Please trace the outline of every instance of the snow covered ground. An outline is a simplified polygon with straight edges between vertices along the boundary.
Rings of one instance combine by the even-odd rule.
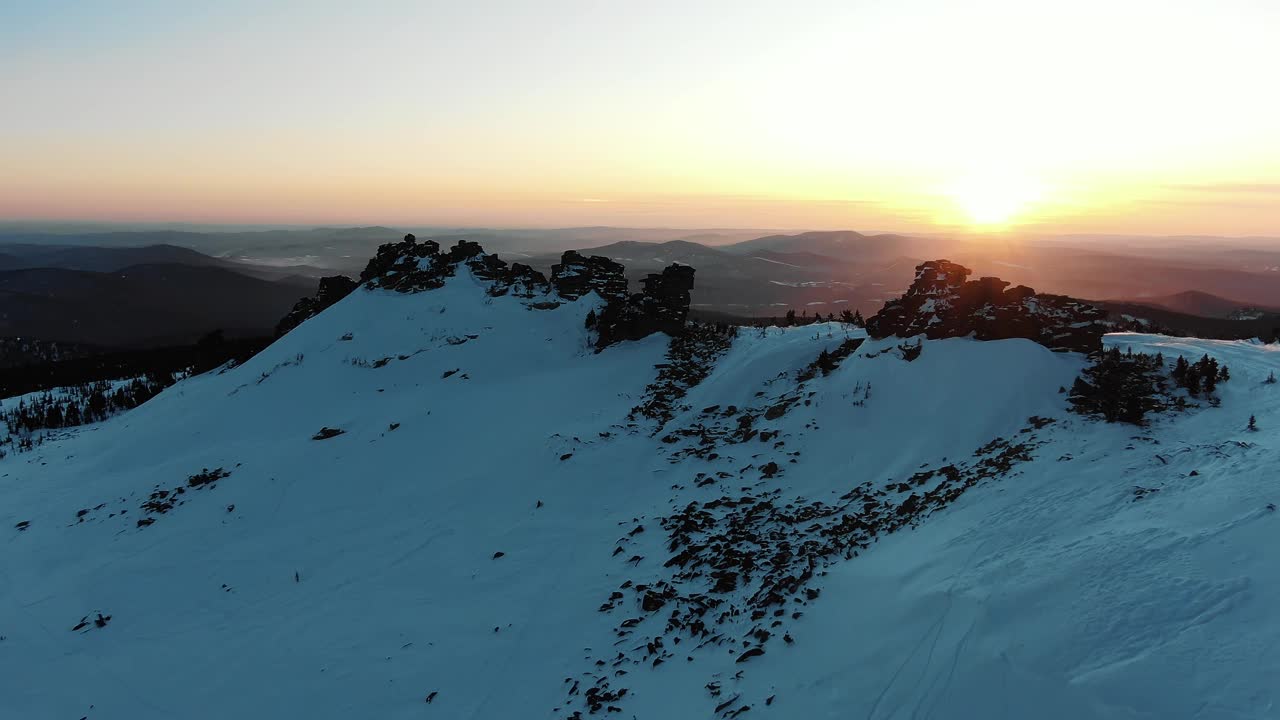
[[[666,427],[627,419],[666,360],[668,340],[660,335],[593,353],[583,319],[594,298],[536,311],[512,297],[487,298],[465,270],[441,289],[414,295],[357,291],[235,370],[186,379],[135,410],[0,463],[0,718],[560,718],[589,711],[574,685],[607,675],[627,718],[744,717],[811,718],[1280,718],[1280,574],[1273,555],[1280,537],[1276,467],[1280,385],[1262,382],[1280,363],[1280,346],[1121,334],[1106,342],[1194,360],[1207,351],[1231,367],[1220,407],[1158,417],[1148,428],[1102,423],[1067,414],[1064,393],[1086,360],[1026,341],[927,340],[918,359],[907,363],[896,341],[865,341],[830,374],[799,379],[816,357],[862,335],[838,324],[742,331]],[[652,645],[667,611],[641,611],[635,584],[680,583],[663,522],[694,502],[715,516],[720,498],[830,504],[863,483],[887,509],[913,493],[893,489],[925,468],[970,467],[999,438],[1029,448],[1004,474],[983,479],[915,524],[880,533],[857,556],[820,562],[805,594],[790,598],[762,653],[749,658],[737,639],[752,623],[735,615],[719,627],[727,642]],[[747,413],[767,440],[717,441],[710,456],[698,437],[727,438]],[[744,582],[725,602],[742,604],[751,586]]]

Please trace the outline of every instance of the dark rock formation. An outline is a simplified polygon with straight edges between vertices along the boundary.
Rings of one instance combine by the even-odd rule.
[[[607,301],[626,300],[628,292],[623,265],[602,256],[585,257],[573,250],[564,252],[560,263],[553,266],[551,282],[557,292],[563,299],[576,300],[594,290]]]
[[[695,270],[690,266],[674,265],[643,279],[641,293],[629,294],[623,265],[601,256],[586,257],[575,251],[564,252],[561,263],[554,265],[551,280],[526,264],[509,264],[494,255],[486,254],[478,243],[463,240],[442,254],[437,243],[428,239],[420,242],[410,233],[401,242],[382,245],[362,273],[360,281],[371,288],[381,288],[410,293],[438,288],[464,264],[477,279],[487,282],[489,296],[512,295],[527,299],[542,298],[554,290],[559,299],[574,301],[595,291],[606,303],[589,325],[598,331],[597,348],[624,340],[635,340],[660,331],[676,336],[686,324]],[[334,283],[327,290],[324,284],[316,299],[306,299],[280,324],[282,334],[328,306],[320,300],[350,292],[355,283],[345,280],[351,287]],[[526,306],[532,309],[551,309],[560,305],[555,296]]]
[[[468,261],[468,265],[477,278],[492,281],[487,294],[494,296],[511,295],[523,298],[532,298],[546,295],[550,290],[550,284],[542,273],[525,264],[515,263],[509,266],[495,255],[481,255]]]
[[[520,263],[513,263],[510,268],[504,280],[504,292],[490,292],[494,294],[503,294],[507,292],[517,297],[530,298],[548,293],[550,285],[545,275],[528,265]],[[495,285],[495,290],[499,286]]]
[[[496,255],[485,254],[477,243],[463,241],[453,248],[446,257],[450,263],[465,262],[476,278],[491,282],[487,293],[492,296],[500,296],[510,294],[518,297],[529,298],[548,294],[550,286],[545,276],[540,272],[527,265],[516,263],[509,266]]]
[[[476,242],[463,240],[459,240],[445,255],[445,259],[449,262],[454,264],[480,256],[485,254],[483,248]]]
[[[931,339],[972,336],[980,340],[1023,338],[1032,340],[1053,349],[1089,352],[1099,348],[1102,335],[1108,330],[1103,310],[1065,296],[1040,294],[1025,286],[1008,287],[1009,283],[991,276],[969,281],[970,269],[946,260],[935,260],[917,265],[915,281],[901,298],[889,301],[880,312],[867,320],[867,330],[874,339],[891,336],[908,337],[922,334]]]
[[[477,242],[461,240],[446,252],[441,254],[438,243],[431,240],[418,241],[409,233],[402,242],[382,245],[361,276],[361,281],[370,287],[391,289],[400,292],[418,292],[441,287],[447,278],[454,275],[458,266],[464,263],[477,278],[491,283],[488,293],[495,296],[509,294],[529,298],[548,293],[549,285],[544,275],[528,266],[518,263],[511,266],[495,255],[487,254]]]
[[[674,264],[664,269],[661,274],[649,274],[642,282],[642,292],[621,298],[612,298],[598,316],[596,327],[598,334],[597,348],[602,348],[619,341],[639,339],[659,331],[675,336],[684,329],[688,314],[695,271],[692,267]]]
[[[316,315],[347,296],[358,286],[355,280],[345,276],[340,275],[320,278],[317,292],[314,297],[300,299],[293,308],[277,325],[276,332],[277,336],[283,335],[299,325],[306,320]]]
[[[472,254],[471,248],[464,248],[460,242],[446,256],[451,263],[464,261],[478,279],[490,281],[502,281],[509,271],[507,263],[495,255],[484,254],[482,249]],[[473,242],[468,245],[475,245]]]
[[[360,281],[371,287],[379,287],[405,292],[414,292],[438,288],[443,285],[445,278],[453,274],[453,266],[445,261],[439,254],[439,244],[429,239],[419,243],[414,235],[408,233],[400,243],[390,243],[382,245],[361,274]]]
[[[694,285],[695,268],[684,265],[674,264],[667,267],[659,274],[649,274],[642,282],[642,295],[655,303],[658,313],[682,325],[687,317],[691,298],[690,293]]]

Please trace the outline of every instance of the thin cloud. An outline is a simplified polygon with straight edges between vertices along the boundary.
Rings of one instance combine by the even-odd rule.
[[[1210,183],[1206,184],[1186,184],[1164,185],[1166,189],[1189,192],[1228,193],[1280,194],[1280,183]]]
[[[1146,206],[1169,207],[1184,207],[1189,206],[1248,209],[1269,208],[1274,207],[1274,201],[1262,201],[1223,200],[1211,198],[1190,198],[1177,200],[1169,199],[1150,199],[1139,202]],[[1280,193],[1280,189],[1275,192]]]

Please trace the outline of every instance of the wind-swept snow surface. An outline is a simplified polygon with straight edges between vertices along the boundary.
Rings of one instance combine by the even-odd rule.
[[[493,297],[463,268],[440,289],[410,295],[360,289],[238,368],[186,379],[137,409],[0,463],[0,716],[20,718],[561,718],[590,715],[647,718],[1256,718],[1280,716],[1280,593],[1277,461],[1280,385],[1264,383],[1280,359],[1276,346],[1129,335],[1108,335],[1107,343],[1194,360],[1207,352],[1231,368],[1219,405],[1156,417],[1150,426],[1109,425],[1066,413],[1065,393],[1086,359],[1025,341],[925,340],[916,359],[901,340],[876,341],[838,324],[739,332],[726,347],[684,354],[663,334],[596,352],[584,320],[596,295],[542,310],[514,297]],[[705,378],[682,374],[683,363],[715,358]],[[646,412],[656,393],[667,393],[670,420]]]

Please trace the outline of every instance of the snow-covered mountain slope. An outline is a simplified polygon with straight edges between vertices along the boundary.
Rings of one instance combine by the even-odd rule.
[[[1107,343],[1194,359],[1208,351],[1231,368],[1218,406],[1156,417],[1149,428],[1106,424],[1067,413],[1064,393],[1087,361],[1025,340],[926,339],[920,351],[837,324],[752,330],[682,342],[661,334],[596,350],[584,318],[603,303],[595,294],[554,307],[511,295],[491,298],[485,282],[463,266],[439,288],[411,294],[360,288],[238,368],[186,379],[137,409],[0,463],[0,716],[38,718],[553,718],[603,716],[647,718],[1278,718],[1280,576],[1272,552],[1280,535],[1275,472],[1280,385],[1263,383],[1280,359],[1278,346],[1110,334]]]

